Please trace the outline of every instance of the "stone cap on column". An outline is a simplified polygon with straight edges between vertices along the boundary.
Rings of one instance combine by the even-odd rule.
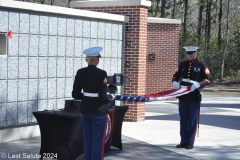
[[[79,0],[81,1],[76,1],[70,2],[69,6],[72,8],[76,8],[89,7],[105,7],[122,6],[143,6],[150,7],[151,5],[151,1],[145,0]]]
[[[3,8],[7,8],[24,10],[41,12],[46,13],[51,13],[64,15],[68,15],[72,16],[89,18],[109,20],[123,22],[129,22],[129,17],[127,16],[114,14],[97,12],[91,11],[82,10],[69,8],[63,7],[46,5],[33,3],[25,2],[10,0],[0,0],[0,10],[3,6]]]
[[[147,23],[154,23],[169,24],[181,24],[181,20],[175,19],[160,18],[153,17],[149,17],[148,16]]]

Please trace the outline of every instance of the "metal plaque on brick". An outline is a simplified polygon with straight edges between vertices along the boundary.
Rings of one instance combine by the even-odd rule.
[[[155,54],[148,54],[148,60],[155,60]]]

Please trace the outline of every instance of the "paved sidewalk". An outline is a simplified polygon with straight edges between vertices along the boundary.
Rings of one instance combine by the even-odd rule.
[[[179,119],[177,102],[162,102],[162,101],[146,103],[146,120],[143,122],[124,122],[122,134],[129,137],[166,149],[170,151],[196,159],[221,160],[229,160],[240,159],[240,124],[239,126],[240,118],[240,96],[228,95],[204,95],[201,108],[200,125],[200,136],[195,139],[194,149],[190,150],[174,148],[180,142],[179,127]]]
[[[172,160],[204,159],[217,160],[232,160],[239,159],[240,155],[240,127],[239,123],[240,119],[240,96],[226,95],[209,95],[203,97],[203,101],[201,109],[200,126],[200,137],[196,138],[194,149],[190,150],[174,148],[180,142],[179,130],[179,119],[177,101],[166,101],[150,102],[146,103],[146,119],[142,122],[123,122],[122,134],[123,150],[119,150],[113,147],[112,146],[111,151],[106,154],[104,160],[163,160],[167,159]],[[5,159],[9,159],[13,160],[13,158],[3,158],[4,154],[14,155],[18,160],[25,159],[38,159],[38,155],[40,147],[40,136],[27,139],[20,140],[4,143],[0,143],[0,160]],[[23,158],[23,155],[28,156],[33,158]],[[84,158],[80,157],[77,159],[80,160]]]
[[[181,160],[191,160],[192,158],[170,151],[165,149],[136,140],[135,139],[124,136],[122,136],[123,148],[123,150],[120,150],[114,147],[112,147],[110,151],[106,154],[104,160],[141,160],[139,159],[146,160],[150,159],[153,160],[165,159],[174,160],[178,159]],[[4,143],[0,143],[0,160],[14,160],[12,159],[21,160],[27,160],[25,159],[35,160],[39,158],[39,150],[41,141],[39,136],[26,139],[20,140]],[[78,160],[83,160],[83,156],[78,156],[80,157],[76,159]],[[53,160],[51,159],[43,159],[46,160]]]

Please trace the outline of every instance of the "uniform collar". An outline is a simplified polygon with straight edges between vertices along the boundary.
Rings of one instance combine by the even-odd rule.
[[[188,60],[189,63],[196,62],[197,61],[197,57],[195,60]]]
[[[88,65],[89,68],[96,68],[96,65]]]

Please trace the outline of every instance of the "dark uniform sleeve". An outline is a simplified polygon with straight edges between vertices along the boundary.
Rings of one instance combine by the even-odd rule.
[[[98,77],[98,89],[99,99],[104,102],[109,102],[109,100],[110,96],[108,95],[107,94],[107,75],[106,71],[101,72],[103,73]]]
[[[83,95],[81,92],[83,87],[81,86],[80,79],[80,71],[78,71],[75,77],[74,83],[73,86],[72,97],[76,99],[82,99]]]
[[[181,76],[181,62],[178,67],[178,69],[174,74],[172,78],[172,82],[175,81],[179,82],[178,81],[180,80]]]
[[[202,78],[199,83],[200,83],[200,87],[202,88],[211,83],[212,83],[212,77],[208,68],[205,63],[203,66],[202,74],[201,72],[202,75],[201,76]]]

